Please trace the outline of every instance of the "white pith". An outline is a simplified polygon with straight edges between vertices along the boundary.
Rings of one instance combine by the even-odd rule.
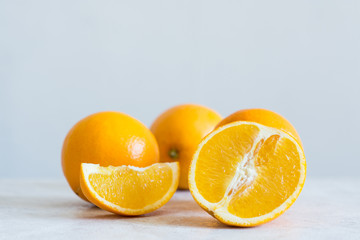
[[[189,182],[191,182],[190,189],[195,199],[199,202],[210,212],[219,219],[224,219],[224,221],[234,225],[249,226],[267,219],[280,214],[288,208],[294,201],[300,193],[303,184],[305,180],[305,157],[303,154],[303,150],[294,138],[290,135],[274,128],[267,127],[257,123],[241,121],[243,122],[236,122],[228,124],[217,129],[206,137],[199,146],[193,158],[194,159],[191,164],[189,174]],[[255,157],[253,153],[258,143],[262,140],[265,140],[273,135],[280,135],[279,141],[283,137],[293,139],[299,153],[301,162],[300,176],[298,186],[290,197],[280,206],[269,213],[258,217],[248,218],[241,218],[228,212],[228,203],[239,188],[243,185],[251,186],[251,183],[256,179],[257,173],[254,164]],[[260,130],[254,142],[251,150],[247,153],[245,155],[239,163],[233,178],[226,190],[223,199],[216,203],[211,203],[204,199],[197,189],[195,179],[196,160],[198,157],[202,148],[207,142],[210,139],[215,135],[227,128],[234,126],[242,125],[243,124],[247,124],[256,125]]]
[[[179,175],[179,166],[178,162],[172,162],[170,163],[158,163],[142,168],[131,166],[118,166],[116,167],[112,166],[106,167],[102,167],[98,164],[82,163],[82,174],[84,175],[84,179],[88,188],[89,188],[92,195],[103,204],[113,209],[115,213],[129,215],[135,215],[142,214],[153,211],[160,207],[164,204],[170,199],[172,194],[176,191],[178,185]],[[142,172],[155,165],[168,165],[172,170],[172,177],[173,181],[170,187],[165,195],[160,199],[154,203],[145,207],[146,208],[136,209],[124,208],[120,206],[108,201],[100,196],[94,189],[89,181],[89,176],[92,174],[97,174],[110,175],[116,170],[122,168],[126,168],[134,170],[140,172]]]

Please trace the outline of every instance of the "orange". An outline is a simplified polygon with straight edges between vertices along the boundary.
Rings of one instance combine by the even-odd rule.
[[[191,163],[189,174],[189,185],[191,193],[200,206],[224,224],[239,226],[255,226],[270,221],[285,212],[295,201],[299,195],[305,182],[306,168],[305,157],[302,148],[296,139],[289,134],[278,129],[269,127],[253,122],[237,121],[218,128],[203,139],[198,148]]]
[[[144,167],[159,162],[159,152],[157,143],[155,138],[149,129],[145,127],[142,123],[130,116],[119,112],[100,112],[89,116],[81,120],[73,126],[67,135],[64,141],[62,151],[62,166],[64,174],[73,191],[83,199],[87,200],[80,188],[80,163],[94,163],[103,166],[110,166],[131,165],[139,167]]]
[[[166,162],[179,161],[180,165],[180,176],[179,189],[188,189],[188,171],[190,162],[195,151],[202,138],[212,131],[216,125],[221,119],[220,115],[214,111],[206,107],[192,104],[186,104],[173,107],[162,113],[154,122],[150,128],[158,141],[160,152],[160,162]]]
[[[301,144],[301,139],[293,125],[285,118],[279,114],[269,110],[263,109],[244,109],[246,110],[241,110],[234,113],[223,119],[217,126],[218,127],[236,121],[250,121],[254,122],[270,127],[276,128],[286,132],[291,135]]]
[[[97,164],[82,163],[80,181],[82,191],[90,202],[103,209],[117,214],[126,215],[139,215],[151,212],[159,208],[169,201],[177,189],[179,178],[179,164],[176,162],[172,163],[157,163],[147,167],[141,168],[130,166],[106,167],[102,167]]]

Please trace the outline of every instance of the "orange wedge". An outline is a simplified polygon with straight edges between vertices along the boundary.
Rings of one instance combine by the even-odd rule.
[[[172,163],[157,163],[144,168],[130,166],[108,167],[102,167],[97,164],[81,163],[80,182],[81,189],[88,200],[97,206],[105,210],[122,215],[139,215],[151,212],[161,207],[169,201],[177,189],[179,180],[179,165],[176,161]]]
[[[295,201],[299,195],[305,182],[306,168],[305,157],[301,146],[292,136],[280,130],[252,122],[241,121],[231,123],[218,128],[202,140],[191,162],[189,174],[189,185],[191,193],[201,207],[224,224],[236,226],[255,226],[272,220],[287,210]]]

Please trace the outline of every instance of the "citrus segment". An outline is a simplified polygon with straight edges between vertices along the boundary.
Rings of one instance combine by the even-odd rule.
[[[292,136],[280,130],[252,122],[234,122],[219,128],[207,136],[201,143],[193,158],[190,168],[189,177],[190,191],[197,202],[207,211],[222,222],[226,224],[240,226],[252,226],[269,221],[280,215],[295,201],[303,186],[305,179],[305,159],[302,148]]]
[[[238,191],[230,201],[228,209],[230,213],[242,218],[251,218],[264,215],[272,211],[278,207],[289,198],[292,193],[296,190],[300,176],[300,157],[294,144],[286,138],[282,138],[278,135],[272,135],[265,141],[263,146],[254,160],[254,169],[258,175],[253,183],[251,183],[252,188],[248,188],[247,191]],[[254,199],[260,199],[260,201],[254,201]]]
[[[202,196],[209,202],[215,203],[221,200],[224,196],[225,192],[234,176],[240,159],[250,150],[258,133],[258,128],[250,125],[242,125],[235,127],[240,129],[233,132],[233,129],[225,129],[223,134],[216,135],[208,141],[208,143],[200,153],[198,158],[195,176],[195,180],[197,184],[197,188]]]
[[[168,202],[176,190],[178,185],[179,177],[179,166],[177,162],[172,163],[157,163],[145,168],[140,168],[131,166],[107,167],[101,167],[96,164],[89,164],[83,163],[81,166],[81,177],[80,181],[82,190],[89,201],[101,208],[118,214],[127,215],[141,215],[155,210]]]

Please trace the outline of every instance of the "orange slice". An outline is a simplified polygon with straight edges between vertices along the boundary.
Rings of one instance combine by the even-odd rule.
[[[217,129],[203,139],[196,152],[190,165],[189,178],[189,185],[191,193],[200,206],[220,221],[228,225],[241,226],[255,226],[272,220],[287,210],[294,202],[299,195],[305,182],[306,168],[305,157],[301,146],[292,136],[280,130],[252,122],[241,121],[228,124]]]
[[[144,168],[130,166],[108,167],[102,167],[97,164],[81,163],[80,183],[81,189],[88,200],[97,206],[105,210],[122,215],[139,215],[151,212],[159,208],[169,201],[177,189],[179,180],[179,165],[176,161],[172,163],[157,163]]]

